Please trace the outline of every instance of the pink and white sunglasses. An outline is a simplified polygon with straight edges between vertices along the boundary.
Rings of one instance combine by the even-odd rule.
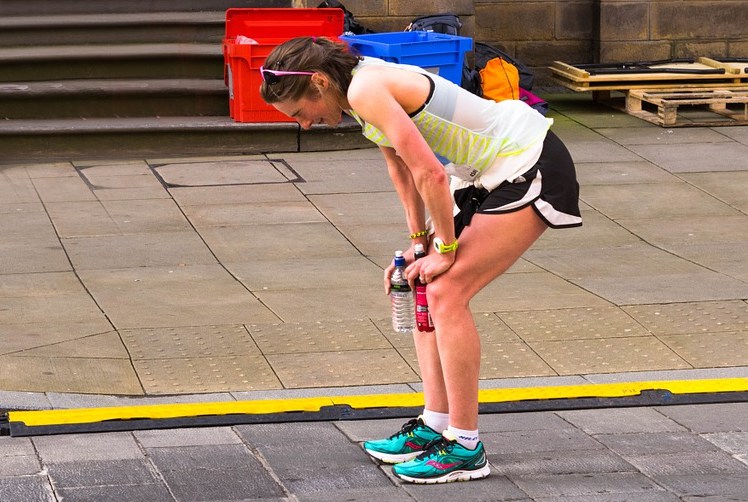
[[[264,66],[260,66],[260,71],[263,81],[270,85],[276,84],[280,79],[280,77],[290,75],[312,75],[316,72],[296,71],[285,71],[265,69]]]

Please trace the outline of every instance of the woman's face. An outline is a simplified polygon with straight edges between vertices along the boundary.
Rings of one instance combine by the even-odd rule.
[[[277,110],[294,119],[300,124],[303,129],[309,129],[316,124],[324,124],[334,127],[338,125],[342,120],[342,109],[338,104],[318,95],[315,99],[308,97],[303,97],[299,100],[274,103],[272,104]]]

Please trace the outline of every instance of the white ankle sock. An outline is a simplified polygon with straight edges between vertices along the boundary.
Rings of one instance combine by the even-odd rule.
[[[471,450],[475,449],[479,441],[479,430],[465,430],[456,428],[450,425],[447,429],[449,433],[455,437],[458,443],[466,448]]]
[[[421,416],[425,425],[426,425],[435,431],[439,433],[443,432],[447,428],[449,420],[449,416],[447,413],[443,413],[432,411],[433,410],[424,409]]]

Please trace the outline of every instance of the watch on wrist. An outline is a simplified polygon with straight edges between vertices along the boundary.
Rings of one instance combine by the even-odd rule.
[[[437,253],[442,254],[448,253],[456,251],[458,244],[457,240],[450,244],[445,244],[441,238],[437,237],[433,239],[433,246]]]

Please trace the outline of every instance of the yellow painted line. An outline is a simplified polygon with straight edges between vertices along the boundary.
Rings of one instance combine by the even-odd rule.
[[[111,420],[155,419],[167,419],[203,416],[241,414],[268,414],[288,412],[318,412],[322,406],[332,406],[333,402],[327,397],[311,398],[277,400],[237,401],[202,403],[151,405],[112,407],[9,412],[8,416],[9,422],[18,422],[30,427],[36,426],[93,423]]]
[[[582,398],[586,397],[597,398],[613,398],[639,395],[643,390],[666,390],[674,394],[689,394],[748,391],[748,378],[725,378],[719,379],[656,381],[630,382],[606,384],[586,384],[570,386],[494,389],[479,391],[479,402],[484,403],[509,402],[515,401]]]
[[[423,393],[408,393],[324,397],[226,402],[128,406],[118,407],[70,409],[35,411],[10,411],[8,418],[10,423],[24,423],[27,427],[92,423],[111,420],[166,419],[243,414],[251,415],[293,412],[318,412],[324,406],[346,405],[356,409],[411,407],[421,407],[424,403]],[[493,389],[479,391],[479,403],[516,402],[521,401],[584,398],[613,398],[639,395],[643,390],[666,390],[674,394],[692,394],[748,391],[748,378],[634,382],[603,384],[585,384],[581,385]]]
[[[338,396],[329,398],[337,405],[347,405],[355,409],[382,408],[411,407],[422,407],[424,404],[424,397],[422,393],[409,393],[407,394],[386,394],[368,395],[346,396]]]

